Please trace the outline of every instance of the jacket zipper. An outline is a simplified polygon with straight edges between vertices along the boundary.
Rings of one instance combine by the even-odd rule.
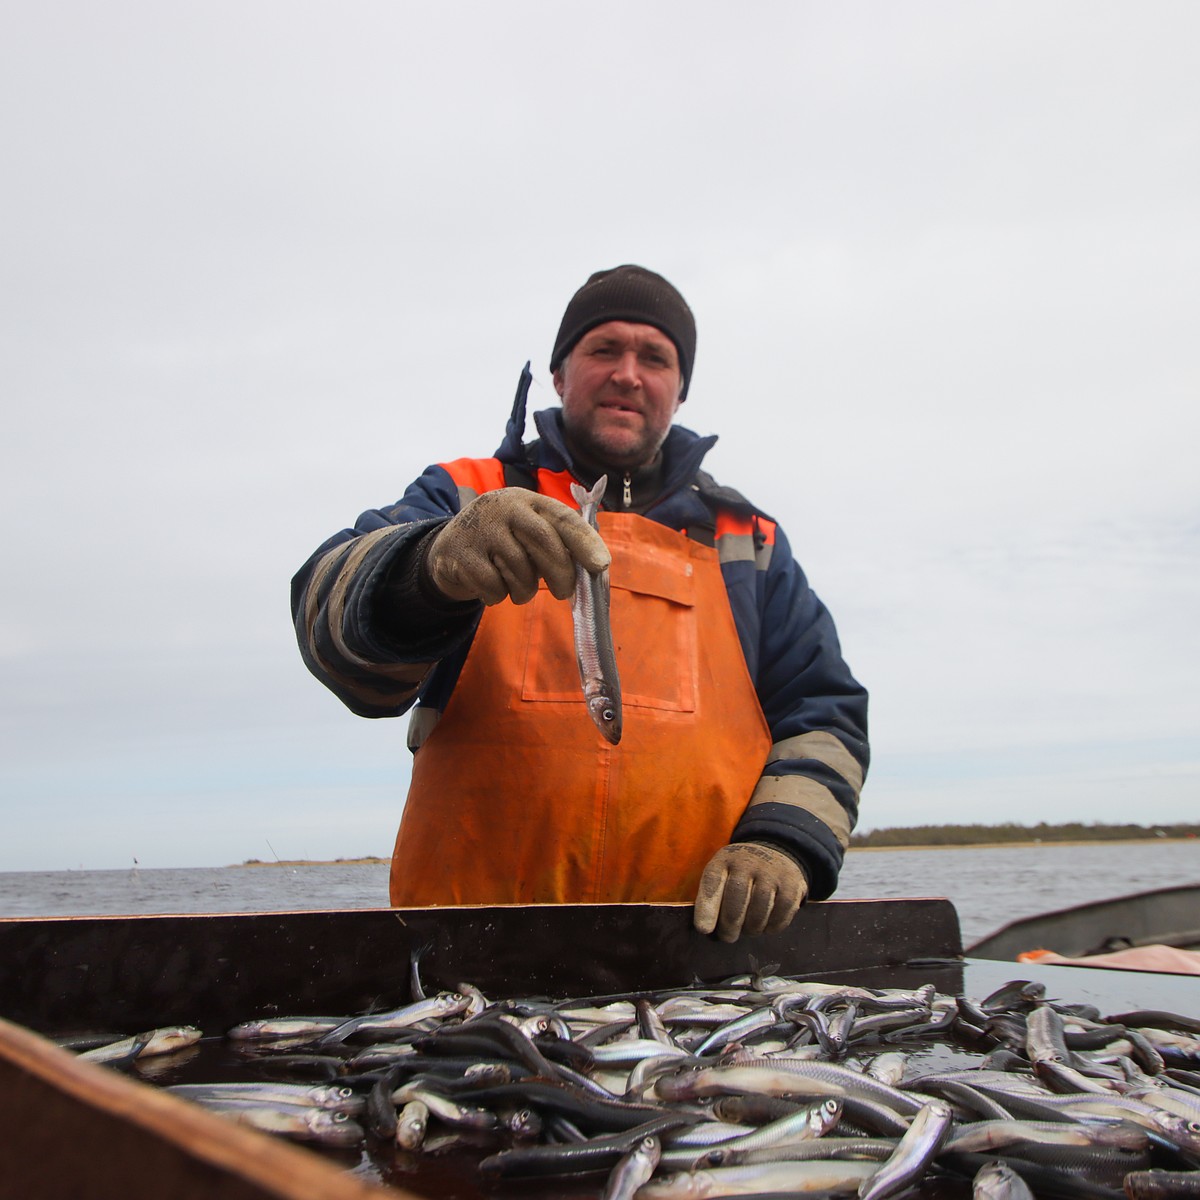
[[[623,506],[628,509],[632,503],[631,480],[631,475],[629,471],[625,471],[623,481]]]

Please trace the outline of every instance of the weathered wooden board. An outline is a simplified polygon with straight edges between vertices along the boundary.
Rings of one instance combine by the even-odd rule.
[[[422,947],[421,977],[443,988],[468,980],[488,993],[580,995],[675,986],[698,978],[711,980],[774,963],[785,973],[816,977],[873,971],[889,980],[913,961],[921,963],[918,982],[935,981],[944,991],[954,991],[961,940],[956,911],[948,900],[833,901],[805,906],[788,930],[727,945],[693,931],[689,905],[574,905],[0,920],[0,1016],[45,1033],[96,1027],[129,1031],[182,1022],[216,1033],[241,1020],[269,1013],[359,1012],[409,999],[409,954]]]
[[[27,1030],[0,1019],[0,1160],[0,1197],[7,1200],[59,1197],[75,1200],[212,1200],[385,1200],[404,1200],[404,1192],[366,1185],[309,1152],[236,1125],[205,1110],[108,1069],[82,1061]]]

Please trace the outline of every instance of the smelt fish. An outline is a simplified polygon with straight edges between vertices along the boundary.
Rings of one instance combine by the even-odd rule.
[[[210,1084],[182,1084],[168,1085],[164,1090],[183,1098],[202,1103],[206,1101],[241,1100],[263,1103],[289,1104],[356,1114],[362,1112],[366,1101],[349,1087],[259,1082],[243,1083],[227,1082]]]
[[[430,1113],[427,1105],[420,1100],[409,1100],[401,1109],[399,1113],[394,1137],[397,1145],[406,1150],[415,1150],[420,1148],[425,1139]]]
[[[343,1025],[347,1018],[336,1016],[293,1017],[256,1019],[236,1025],[227,1032],[226,1037],[240,1041],[253,1041],[311,1037],[328,1032]]]
[[[170,1026],[153,1030],[107,1045],[86,1051],[77,1056],[82,1060],[97,1063],[112,1063],[166,1053],[195,1044],[201,1037],[201,1029],[191,1026]]]
[[[730,1139],[703,1153],[697,1160],[696,1167],[732,1166],[768,1161],[778,1152],[779,1147],[820,1138],[837,1124],[844,1106],[839,1098],[830,1099],[804,1107],[795,1113],[765,1125],[750,1134]],[[759,1151],[767,1151],[756,1158],[746,1157]]]
[[[643,1138],[638,1145],[625,1155],[610,1173],[601,1200],[629,1200],[640,1187],[649,1181],[660,1161],[662,1147],[657,1136],[650,1135]]]
[[[977,1200],[1200,1200],[1200,1075],[1157,1064],[1158,1051],[1200,1056],[1184,1017],[1148,1011],[1126,1025],[1090,1015],[1091,1006],[1047,1002],[1042,985],[1018,981],[979,1001],[939,995],[931,984],[911,992],[871,990],[774,976],[774,965],[716,983],[572,998],[525,995],[491,1002],[467,983],[393,1010],[358,1016],[282,1017],[235,1026],[226,1045],[266,1077],[312,1069],[305,1083],[174,1083],[170,1091],[272,1133],[377,1155],[454,1152],[476,1158],[485,1185],[540,1179],[533,1190],[549,1196],[545,1181],[583,1177],[593,1200],[707,1200],[711,1197],[820,1192],[832,1200],[898,1200],[920,1189]],[[977,1042],[986,1058],[925,1073],[905,1069],[904,1058],[876,1051],[892,1039],[953,1042],[957,1056]],[[143,1054],[201,1035],[188,1028],[147,1032],[85,1053],[145,1073]],[[325,1042],[322,1055],[294,1055],[294,1038]],[[375,1043],[366,1051],[348,1045],[354,1038]]]
[[[1033,1200],[1033,1195],[1027,1184],[1012,1167],[1000,1160],[984,1165],[976,1174],[973,1181],[973,1200]]]
[[[914,1119],[908,1131],[898,1142],[894,1153],[872,1178],[863,1182],[858,1191],[859,1200],[882,1200],[916,1183],[949,1136],[953,1121],[952,1110],[944,1102],[934,1100],[925,1105]]]
[[[590,717],[603,737],[614,746],[619,743],[622,731],[621,694],[611,630],[609,608],[609,576],[607,568],[594,576],[577,563],[576,570],[576,586],[572,606],[576,654],[585,699]],[[597,513],[607,485],[607,475],[599,477],[590,492],[573,481],[570,492],[580,507],[581,514],[598,532]]]
[[[794,1064],[772,1064],[765,1065],[722,1066],[685,1071],[657,1080],[654,1090],[658,1098],[669,1101],[688,1101],[707,1097],[753,1093],[766,1096],[789,1097],[811,1097],[845,1096],[845,1088],[838,1083],[802,1075],[788,1068]],[[916,1102],[905,1096],[906,1101],[918,1106]]]
[[[1200,1195],[1200,1173],[1193,1171],[1146,1170],[1127,1173],[1124,1179],[1124,1193],[1131,1200],[1196,1200]]]
[[[283,1104],[256,1103],[252,1101],[222,1100],[202,1102],[203,1106],[225,1117],[265,1132],[303,1141],[310,1141],[333,1146],[355,1146],[364,1142],[365,1134],[362,1126],[346,1113],[317,1108]]]
[[[638,1189],[635,1200],[701,1200],[706,1197],[737,1195],[757,1195],[774,1192],[825,1192],[852,1193],[880,1169],[878,1163],[853,1161],[820,1161],[816,1162],[788,1162],[681,1172],[652,1180]]]

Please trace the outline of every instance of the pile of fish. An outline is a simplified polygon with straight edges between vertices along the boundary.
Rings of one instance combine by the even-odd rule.
[[[227,1041],[262,1077],[259,1082],[174,1085],[169,1090],[239,1121],[282,1135],[339,1146],[385,1146],[408,1155],[444,1153],[448,1143],[477,1159],[482,1189],[555,1181],[612,1200],[694,1200],[710,1196],[816,1192],[878,1200],[940,1184],[992,1200],[1028,1197],[1152,1200],[1200,1194],[1200,1019],[1157,1011],[1103,1015],[1093,1007],[1048,998],[1042,985],[1017,980],[979,1001],[938,994],[932,985],[909,992],[826,984],[761,973],[661,992],[573,1000],[489,999],[469,985],[426,996],[414,963],[412,1002],[387,1013],[255,1020],[228,1030]],[[85,1055],[101,1061],[127,1062],[200,1036],[186,1029],[153,1033]],[[929,1061],[932,1045],[948,1048],[941,1061]]]

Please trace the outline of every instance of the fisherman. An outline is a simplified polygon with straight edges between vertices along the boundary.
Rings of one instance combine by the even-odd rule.
[[[665,278],[640,266],[625,265],[593,274],[567,304],[549,362],[561,406],[533,414],[538,440],[524,441],[529,370],[525,369],[502,444],[491,458],[462,458],[428,467],[393,507],[369,511],[319,549],[293,579],[292,608],[301,651],[308,668],[354,712],[367,718],[410,714],[413,775],[391,862],[390,897],[396,907],[462,904],[694,901],[694,926],[723,940],[787,927],[803,901],[833,894],[868,762],[865,694],[842,658],[831,616],[810,588],[781,528],[759,508],[699,468],[714,441],[672,423],[691,383],[697,337],[693,313]],[[592,576],[610,570],[612,634],[623,699],[623,732],[615,745],[588,721],[573,642],[571,604],[578,565]],[[607,475],[597,531],[579,514],[571,482],[590,487]]]

